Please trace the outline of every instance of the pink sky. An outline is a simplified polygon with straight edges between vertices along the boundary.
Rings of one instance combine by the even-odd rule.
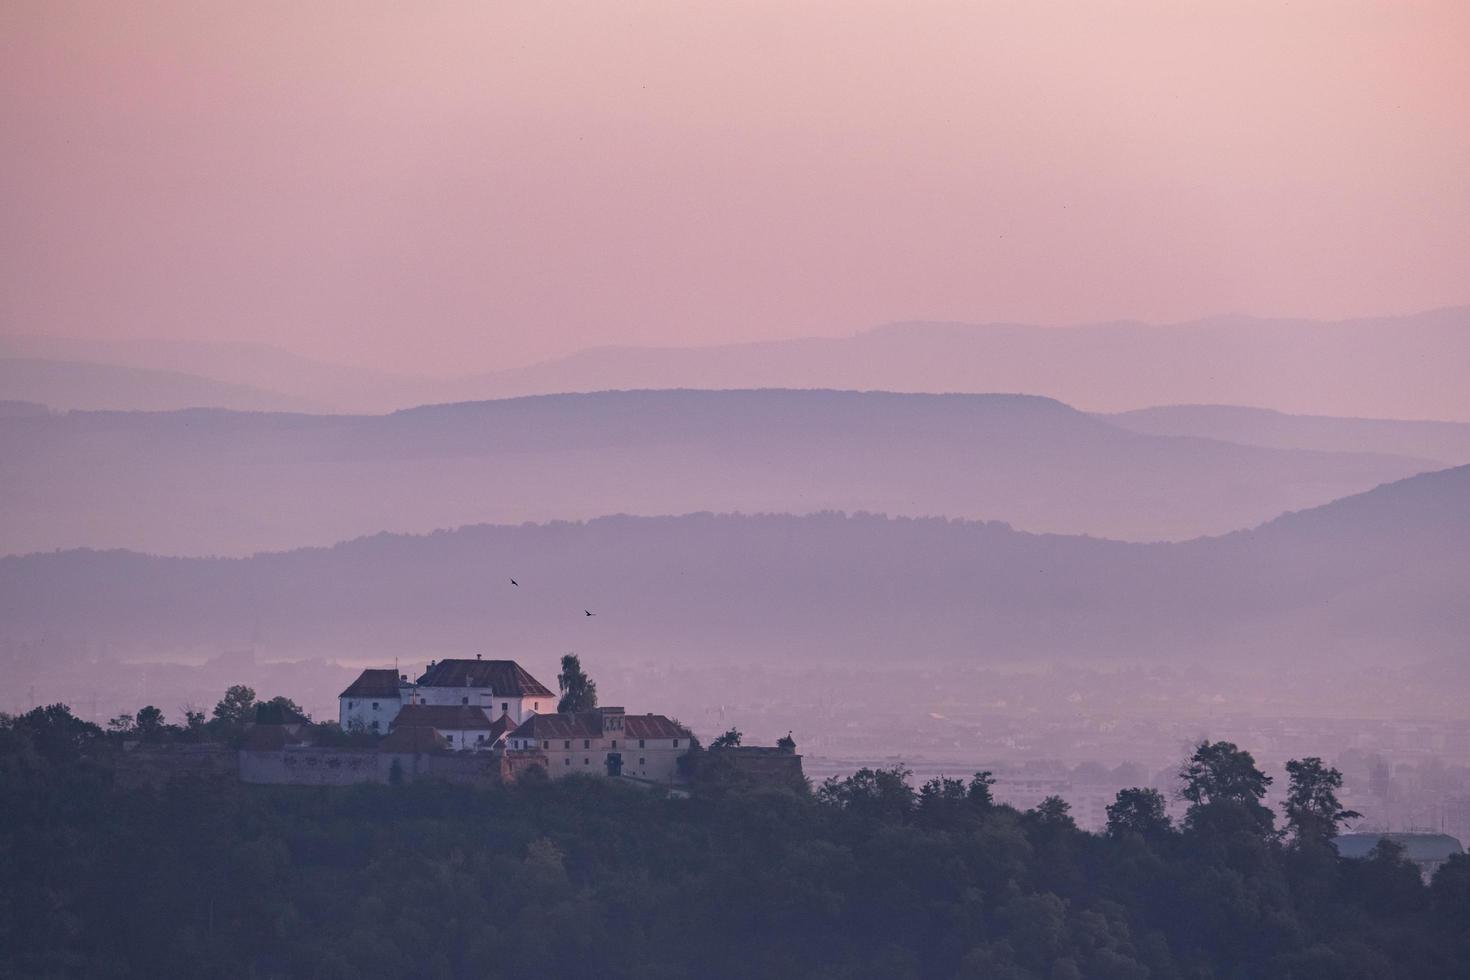
[[[1229,311],[1322,317],[1410,311],[1470,301],[1470,4],[1463,2],[1195,2],[733,3],[88,3],[10,1],[0,7],[0,210],[0,333],[263,341],[338,361],[445,372],[502,368],[600,343],[704,343],[850,332],[888,320],[918,318],[1068,322],[1127,317],[1166,321]]]

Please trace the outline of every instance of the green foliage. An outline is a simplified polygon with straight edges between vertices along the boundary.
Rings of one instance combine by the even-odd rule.
[[[1342,823],[1362,817],[1360,813],[1342,808],[1336,794],[1342,785],[1342,774],[1335,768],[1326,767],[1319,757],[1309,757],[1304,759],[1287,761],[1286,768],[1290,780],[1287,800],[1283,805],[1289,829],[1298,844],[1324,843],[1337,836]]]
[[[254,709],[257,693],[250,687],[243,685],[234,685],[228,688],[224,696],[216,705],[213,711],[213,720],[226,727],[237,727],[254,718]]]
[[[1238,978],[1401,978],[1470,976],[1470,858],[1453,858],[1428,887],[1391,844],[1364,861],[1343,861],[1328,848],[1294,848],[1250,831],[1222,840],[1201,832],[1145,834],[1160,798],[1143,789],[1120,794],[1118,823],[1130,831],[1093,836],[1075,828],[1062,801],[1049,800],[1024,815],[990,800],[990,776],[930,780],[916,792],[902,767],[863,770],[808,795],[749,784],[678,799],[593,778],[548,779],[538,769],[511,788],[476,788],[429,782],[335,788],[255,786],[183,775],[157,788],[131,788],[110,770],[129,752],[58,704],[0,722],[0,977],[458,978],[536,975],[623,978],[734,977],[1223,980]],[[1201,794],[1198,806],[1236,804],[1229,796]]]
[[[590,679],[581,666],[579,657],[575,654],[565,654],[561,661],[561,671],[557,678],[561,697],[558,703],[558,712],[568,712],[589,711],[597,707],[597,690],[596,683]]]
[[[157,735],[164,728],[164,715],[162,710],[151,704],[140,709],[136,715],[136,728],[139,734],[145,738]]]
[[[253,715],[257,724],[283,724],[298,723],[310,720],[309,715],[290,698],[279,695],[267,701],[255,703]]]
[[[1168,833],[1171,829],[1164,796],[1156,789],[1134,787],[1121,790],[1116,794],[1115,802],[1107,806],[1107,832],[1115,837],[1128,833],[1133,833],[1146,838],[1156,838]]]
[[[742,733],[733,727],[714,739],[710,744],[710,748],[715,749],[719,749],[736,747],[740,745],[743,737]]]
[[[1192,804],[1184,817],[1186,829],[1221,837],[1238,832],[1254,833],[1264,837],[1274,834],[1274,814],[1261,803],[1273,779],[1256,767],[1254,757],[1231,742],[1213,742],[1201,742],[1179,774],[1182,783],[1181,796]]]

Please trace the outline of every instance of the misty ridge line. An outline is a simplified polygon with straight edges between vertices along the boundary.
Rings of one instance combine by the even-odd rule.
[[[58,408],[179,408],[206,405],[246,409],[382,412],[414,405],[565,392],[679,388],[819,388],[928,392],[1040,391],[1095,411],[1120,412],[1155,405],[1209,403],[1268,407],[1289,413],[1349,417],[1470,421],[1470,396],[1457,392],[1470,363],[1470,307],[1448,307],[1411,315],[1326,321],[1217,316],[1175,324],[1150,325],[1132,321],[1049,327],[1005,323],[967,324],[912,321],[881,326],[838,337],[813,337],[686,347],[603,345],[520,366],[445,377],[402,374],[333,364],[265,345],[0,337],[0,398],[36,401]],[[25,358],[49,361],[47,385],[24,376],[40,368],[5,362]],[[61,376],[68,361],[90,365],[74,383]],[[144,380],[127,372],[140,370],[173,372]],[[261,405],[261,392],[278,394],[279,405]],[[227,386],[200,400],[199,386]]]
[[[247,554],[311,544],[323,545],[375,532],[587,518],[610,514],[862,512],[1004,520],[1019,528],[1130,540],[1180,540],[1237,529],[1452,463],[1470,461],[1470,426],[1447,429],[1400,423],[1368,429],[1345,422],[1329,433],[1346,445],[1313,449],[1322,432],[1299,434],[1298,446],[1251,445],[1186,434],[1193,420],[1150,416],[1144,421],[1169,432],[1135,431],[1136,420],[1094,417],[1044,396],[904,394],[826,390],[705,390],[685,389],[560,395],[427,406],[375,416],[286,415],[227,411],[20,413],[0,420],[0,475],[11,492],[0,518],[0,547],[11,553],[86,546],[178,554]],[[1388,453],[1412,442],[1422,457]]]
[[[391,656],[406,649],[596,649],[612,661],[754,656],[865,661],[905,655],[979,662],[1049,659],[1229,657],[1233,663],[1289,656],[1294,663],[1375,662],[1396,664],[1461,656],[1470,618],[1462,584],[1470,574],[1470,465],[1412,478],[1237,533],[1179,543],[1134,544],[1080,536],[1027,534],[995,522],[877,517],[872,515],[608,517],[586,522],[472,527],[419,536],[381,534],[335,545],[239,558],[163,558],[122,551],[69,551],[0,559],[0,639],[21,649],[61,637],[103,638],[115,657],[151,650],[195,650],[263,630],[276,657]]]

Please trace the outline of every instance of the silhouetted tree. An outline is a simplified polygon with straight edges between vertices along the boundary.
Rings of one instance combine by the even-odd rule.
[[[900,765],[884,769],[873,769],[865,767],[845,779],[830,776],[819,789],[816,797],[823,804],[879,819],[895,821],[903,820],[913,809],[916,795],[908,780],[912,773]]]
[[[994,805],[992,789],[996,781],[991,771],[985,770],[976,772],[968,784],[967,794],[969,801],[974,805],[982,807],[990,807]]]
[[[596,685],[583,670],[578,655],[569,653],[563,656],[561,662],[561,671],[558,675],[558,683],[561,694],[557,711],[562,712],[573,712],[593,710],[597,704],[597,692]]]
[[[1274,814],[1260,802],[1273,779],[1256,767],[1253,756],[1229,741],[1211,742],[1202,742],[1178,775],[1184,783],[1180,796],[1191,803],[1185,819],[1186,827],[1198,830],[1221,830],[1238,827],[1269,835],[1274,831]]]
[[[1283,806],[1289,828],[1297,844],[1324,843],[1337,836],[1342,823],[1360,818],[1361,813],[1343,808],[1338,801],[1336,793],[1342,787],[1342,775],[1336,768],[1326,767],[1318,756],[1290,761],[1285,764],[1289,780],[1288,796]]]
[[[1026,815],[1040,826],[1049,827],[1075,829],[1075,822],[1070,815],[1070,805],[1060,796],[1053,795],[1045,798]]]
[[[228,688],[224,696],[213,709],[213,719],[226,726],[237,727],[252,719],[257,693],[250,687],[243,685],[234,685]]]
[[[1164,797],[1159,791],[1149,788],[1134,787],[1119,790],[1113,803],[1107,806],[1107,832],[1114,837],[1127,833],[1135,833],[1146,838],[1157,837],[1168,833],[1171,828]]]
[[[714,739],[710,744],[710,749],[719,749],[736,747],[740,745],[743,737],[742,733],[733,727]]]
[[[135,722],[138,733],[146,737],[158,734],[164,728],[164,716],[162,711],[155,706],[149,705],[140,709],[137,713]]]
[[[257,723],[268,724],[285,724],[302,721],[310,722],[310,718],[302,708],[291,699],[282,695],[277,695],[269,700],[255,705],[255,719]]]

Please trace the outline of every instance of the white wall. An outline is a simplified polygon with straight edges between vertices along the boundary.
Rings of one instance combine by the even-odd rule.
[[[678,758],[689,751],[690,741],[686,736],[678,739],[646,739],[640,748],[638,738],[551,739],[539,742],[510,740],[506,745],[512,749],[540,749],[548,759],[548,774],[554,779],[576,773],[607,776],[606,759],[611,752],[621,753],[623,762],[622,774],[667,783],[678,780]],[[584,748],[584,741],[591,744]]]
[[[555,698],[541,697],[527,697],[523,698],[496,696],[489,687],[437,687],[421,686],[417,689],[420,703],[431,705],[459,705],[466,704],[484,709],[493,720],[507,713],[517,725],[534,713],[546,713],[554,711],[556,706]]]
[[[339,722],[344,730],[350,730],[358,725],[367,730],[387,734],[402,705],[399,697],[368,699],[341,697],[339,701]]]

